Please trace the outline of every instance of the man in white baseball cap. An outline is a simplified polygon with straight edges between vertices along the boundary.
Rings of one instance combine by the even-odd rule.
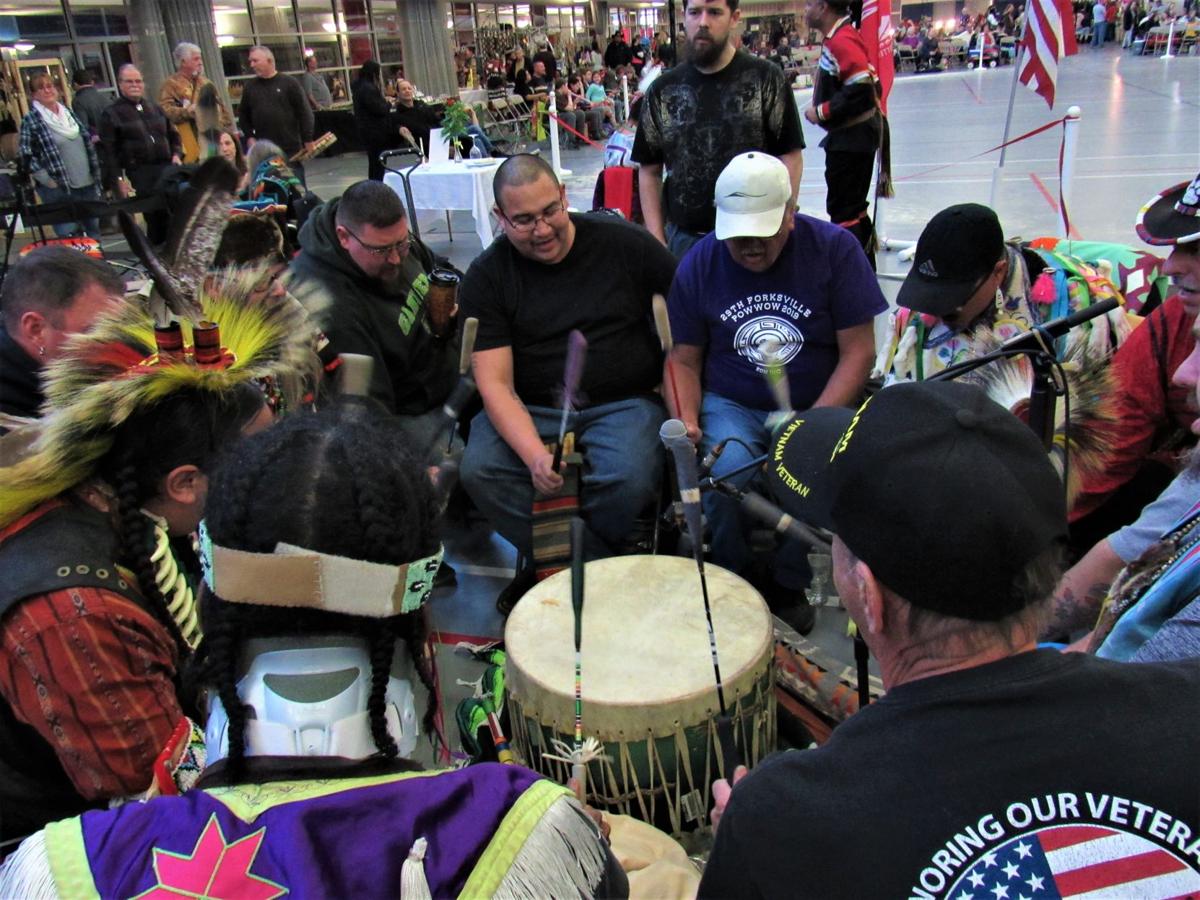
[[[715,189],[715,230],[696,244],[680,262],[668,301],[674,344],[666,380],[677,388],[666,392],[674,415],[686,424],[689,436],[706,454],[721,443],[725,446],[711,473],[719,477],[765,452],[769,437],[767,418],[782,405],[765,376],[779,373],[791,409],[854,405],[861,395],[874,353],[873,319],[887,307],[861,246],[844,228],[795,212],[795,200],[786,165],[770,154],[754,151],[737,155],[718,176]],[[813,612],[802,600],[808,576],[805,548],[783,544],[763,573],[753,573],[743,517],[736,501],[712,492],[705,495],[705,511],[712,528],[712,559],[718,565],[749,576],[765,594],[774,611],[802,632],[812,628]],[[753,475],[749,472],[736,480],[744,488]]]

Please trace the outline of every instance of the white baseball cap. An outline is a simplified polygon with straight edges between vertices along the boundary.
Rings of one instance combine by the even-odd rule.
[[[716,181],[715,196],[716,213],[715,236],[720,240],[738,237],[769,237],[775,235],[781,227],[784,210],[792,196],[790,176],[786,165],[775,156],[759,151],[750,151],[734,157],[723,170]]]

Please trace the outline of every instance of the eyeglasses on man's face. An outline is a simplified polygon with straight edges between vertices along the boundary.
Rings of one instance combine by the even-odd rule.
[[[503,217],[517,233],[527,233],[533,231],[539,222],[543,221],[550,225],[551,220],[555,219],[566,209],[561,201],[557,201],[544,208],[540,214],[520,214],[510,217],[502,213]]]
[[[382,258],[386,258],[394,252],[401,257],[407,257],[415,242],[411,234],[399,241],[383,246],[373,245],[366,242],[348,227],[344,228],[364,250],[373,255]]]

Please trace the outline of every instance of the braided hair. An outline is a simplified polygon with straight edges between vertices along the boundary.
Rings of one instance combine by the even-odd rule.
[[[392,566],[434,554],[438,546],[436,495],[423,467],[403,450],[404,438],[390,418],[370,415],[361,405],[344,404],[313,414],[297,414],[241,443],[220,465],[212,480],[205,524],[212,542],[234,549],[268,554],[281,542],[328,554]],[[236,690],[245,642],[253,638],[314,634],[339,634],[360,637],[366,644],[372,668],[368,712],[372,736],[381,757],[396,758],[399,750],[387,726],[385,696],[397,642],[404,642],[419,677],[431,694],[423,722],[429,733],[434,712],[432,675],[424,654],[425,628],[421,611],[380,620],[310,609],[287,609],[226,603],[206,589],[200,607],[205,634],[188,680],[195,686],[215,689],[228,718],[227,774],[235,782],[244,765],[246,711]]]
[[[119,561],[134,573],[143,596],[149,600],[149,608],[173,636],[182,652],[187,647],[158,587],[151,558],[156,542],[154,523],[140,509],[159,494],[164,477],[179,466],[190,465],[209,472],[219,451],[237,439],[242,428],[262,410],[264,402],[261,391],[253,384],[243,384],[225,393],[185,389],[171,394],[158,403],[134,414],[116,430],[113,445],[97,464],[97,474],[114,489],[120,543]]]

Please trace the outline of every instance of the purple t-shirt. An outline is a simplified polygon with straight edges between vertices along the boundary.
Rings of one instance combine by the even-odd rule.
[[[771,410],[776,404],[763,376],[772,354],[786,366],[794,409],[808,409],[820,394],[838,363],[837,331],[868,322],[888,307],[858,241],[844,228],[798,213],[793,232],[775,264],[765,273],[753,273],[735,262],[723,243],[710,233],[693,247],[679,264],[668,300],[673,339],[677,343],[705,347],[703,389],[757,410]]]

